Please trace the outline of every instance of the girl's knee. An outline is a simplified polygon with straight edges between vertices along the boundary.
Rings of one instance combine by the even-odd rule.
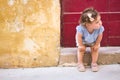
[[[95,47],[97,48],[92,49],[92,51],[97,52],[98,52],[99,48],[100,47]]]
[[[81,52],[85,52],[86,48],[87,47],[78,47],[78,51]]]

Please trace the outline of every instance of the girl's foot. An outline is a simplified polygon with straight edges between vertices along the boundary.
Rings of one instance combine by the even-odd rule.
[[[98,67],[97,63],[92,63],[91,66],[93,72],[97,72],[99,70]]]
[[[83,64],[78,64],[78,70],[81,72],[85,72],[85,68]]]

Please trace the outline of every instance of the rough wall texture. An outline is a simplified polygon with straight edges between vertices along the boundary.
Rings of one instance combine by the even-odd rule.
[[[30,67],[55,66],[58,64],[59,57],[60,37],[60,5],[59,0],[0,0],[0,67],[3,68],[9,68],[26,67]]]

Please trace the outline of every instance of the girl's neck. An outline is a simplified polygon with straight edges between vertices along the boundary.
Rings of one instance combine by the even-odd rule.
[[[86,26],[86,28],[90,34],[92,34],[94,30],[91,26]]]

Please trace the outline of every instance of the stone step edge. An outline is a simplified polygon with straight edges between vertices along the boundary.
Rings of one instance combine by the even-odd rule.
[[[103,65],[106,64],[120,64],[120,47],[101,47],[99,51],[98,65],[99,64]],[[77,48],[61,48],[61,52],[60,57],[59,66],[76,66],[77,64]],[[90,55],[89,52],[90,54],[90,49],[88,48],[87,47],[85,57],[87,58],[84,58],[84,61],[85,65],[90,65],[91,59]]]

